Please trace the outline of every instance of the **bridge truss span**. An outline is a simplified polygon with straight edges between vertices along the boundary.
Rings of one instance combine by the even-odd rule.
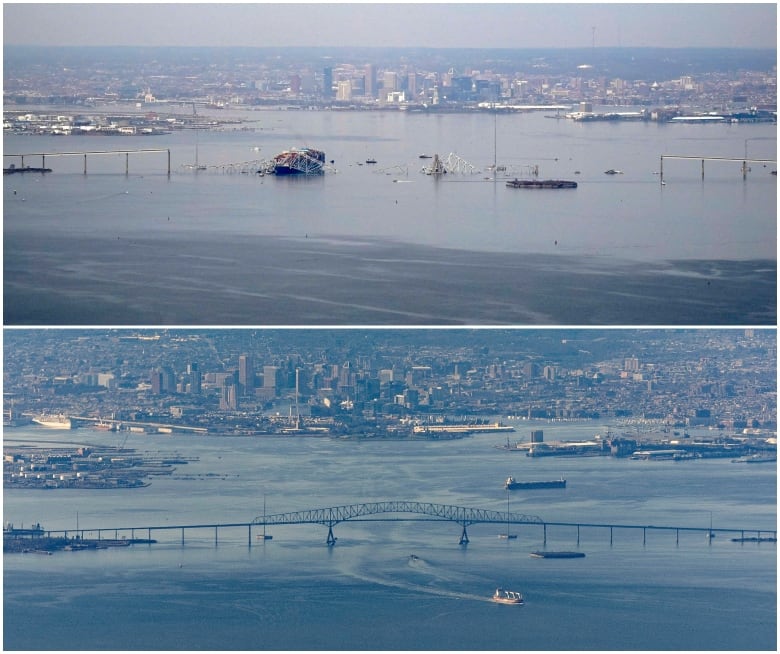
[[[460,544],[468,544],[467,525],[483,523],[544,524],[543,520],[537,516],[450,505],[410,501],[384,501],[380,502],[354,504],[261,516],[256,517],[252,524],[263,525],[302,524],[321,524],[328,527],[327,544],[334,545],[336,540],[333,534],[333,526],[342,522],[359,519],[372,515],[392,513],[425,515],[437,520],[456,522],[463,527]]]

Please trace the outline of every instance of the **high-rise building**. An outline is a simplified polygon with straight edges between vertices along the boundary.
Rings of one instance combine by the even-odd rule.
[[[624,360],[624,370],[629,371],[638,371],[640,368],[639,360],[635,357],[629,357]]]
[[[364,92],[366,97],[374,98],[376,97],[377,85],[376,70],[374,64],[366,64],[364,71],[365,80],[364,84],[365,90]]]
[[[263,387],[266,389],[272,389],[277,392],[281,385],[281,369],[277,366],[264,366],[263,373]]]
[[[197,363],[190,363],[187,367],[186,379],[187,387],[187,391],[192,394],[201,394],[201,374]]]
[[[255,385],[255,376],[253,364],[253,361],[250,355],[244,354],[239,356],[239,368],[238,373],[239,391],[242,396],[252,395],[254,393]]]
[[[352,84],[350,80],[345,80],[337,82],[337,89],[336,100],[341,101],[352,101]]]
[[[383,90],[385,95],[389,92],[399,91],[398,73],[393,71],[385,71],[383,77]]]
[[[409,97],[413,100],[417,98],[418,94],[418,78],[416,72],[409,72],[407,79],[407,88]]]
[[[238,388],[231,377],[225,378],[225,380],[221,390],[220,403],[220,410],[236,410],[238,407]]]
[[[332,68],[326,67],[323,71],[323,82],[322,95],[324,99],[333,99],[333,73]]]

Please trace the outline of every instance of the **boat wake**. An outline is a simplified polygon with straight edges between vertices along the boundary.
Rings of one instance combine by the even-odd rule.
[[[404,578],[402,573],[395,569],[389,567],[385,572],[379,573],[375,570],[367,571],[358,567],[344,572],[353,578],[365,582],[412,592],[461,600],[492,602],[491,596],[482,595],[443,588],[439,584],[448,584],[453,583],[474,585],[481,587],[490,588],[490,583],[479,577],[474,577],[470,580],[461,573],[448,573],[445,569],[415,555],[410,555],[406,562],[406,566],[413,574],[421,577],[421,579]]]

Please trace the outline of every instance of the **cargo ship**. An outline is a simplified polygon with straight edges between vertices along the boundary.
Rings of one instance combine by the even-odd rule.
[[[308,148],[294,148],[282,152],[273,157],[271,171],[277,175],[318,175],[324,173],[325,153],[319,150]]]
[[[59,415],[42,415],[32,418],[33,422],[47,428],[66,429],[72,429],[72,424],[70,418],[61,414]]]
[[[576,181],[550,179],[546,180],[536,180],[538,179],[526,180],[515,179],[507,182],[506,186],[510,188],[552,189],[566,189],[577,188],[578,185]]]
[[[538,489],[555,488],[566,488],[566,481],[562,476],[560,480],[540,481],[535,481],[519,482],[514,479],[511,475],[505,482],[505,489],[510,490]]]

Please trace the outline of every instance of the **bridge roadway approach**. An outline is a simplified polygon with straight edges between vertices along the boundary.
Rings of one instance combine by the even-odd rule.
[[[145,532],[148,540],[152,541],[152,532],[180,530],[182,546],[187,530],[213,529],[216,545],[220,529],[243,527],[247,529],[249,546],[252,547],[252,528],[263,527],[263,534],[257,538],[263,538],[266,526],[305,524],[318,524],[329,527],[325,544],[332,547],[337,542],[332,528],[339,523],[351,521],[375,521],[382,522],[405,521],[430,521],[453,522],[459,524],[462,528],[459,544],[466,546],[469,542],[467,527],[474,524],[486,523],[506,525],[529,525],[541,528],[545,545],[547,540],[547,532],[550,527],[576,528],[576,539],[579,546],[581,528],[608,530],[610,545],[612,545],[614,530],[641,530],[644,546],[648,531],[674,532],[678,545],[680,532],[698,533],[705,537],[701,542],[710,542],[717,533],[747,540],[757,540],[762,538],[776,538],[776,529],[734,529],[698,527],[564,522],[546,522],[537,516],[450,505],[407,501],[386,501],[382,502],[354,504],[259,516],[250,522],[102,528],[44,531],[39,535],[51,537],[79,535],[82,540],[86,538],[129,538],[135,541],[137,534]]]

